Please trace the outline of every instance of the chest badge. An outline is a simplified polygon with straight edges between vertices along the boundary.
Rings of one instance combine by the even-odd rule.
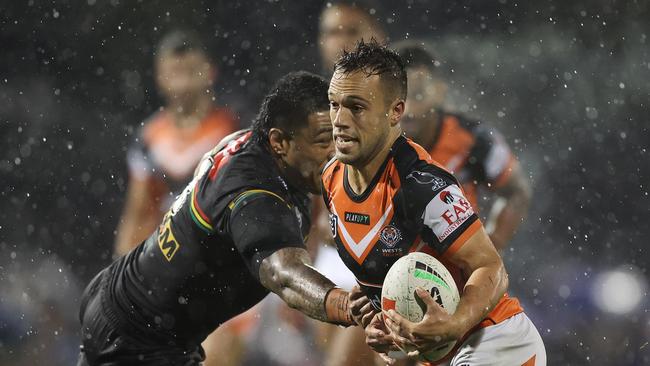
[[[380,240],[389,248],[393,248],[401,241],[402,237],[400,230],[392,225],[388,225],[381,231],[380,236]]]

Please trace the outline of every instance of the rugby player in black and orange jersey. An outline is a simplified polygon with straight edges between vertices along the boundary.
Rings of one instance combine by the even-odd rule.
[[[129,176],[125,205],[116,231],[115,244],[115,256],[124,255],[140,243],[155,229],[174,198],[192,178],[194,168],[204,154],[226,136],[238,129],[236,120],[227,108],[216,105],[213,87],[218,71],[197,34],[185,30],[175,30],[164,36],[156,48],[154,63],[155,76],[158,92],[164,97],[165,105],[144,121],[127,153]]]
[[[140,245],[99,273],[86,288],[81,302],[82,344],[79,365],[198,365],[204,357],[200,342],[222,323],[250,308],[272,291],[291,306],[316,319],[337,324],[350,325],[354,323],[349,310],[348,294],[312,268],[302,240],[310,226],[308,193],[318,193],[320,172],[328,158],[332,156],[332,129],[327,109],[327,82],[319,76],[303,72],[290,74],[282,78],[265,98],[252,130],[238,133],[216,148],[201,162],[194,178],[175,202],[156,231]]]
[[[500,250],[504,249],[525,217],[531,196],[530,185],[519,164],[501,133],[487,123],[444,111],[444,107],[447,91],[447,87],[440,64],[423,45],[410,41],[396,45],[396,50],[403,59],[409,81],[405,113],[401,123],[403,129],[407,136],[425,148],[434,160],[441,164],[456,176],[460,183],[468,200],[475,209],[479,208],[479,189],[486,189],[498,197],[493,200],[486,225],[486,229],[494,245]]]
[[[460,302],[454,314],[449,316],[425,290],[416,293],[428,307],[422,322],[412,323],[392,310],[377,314],[366,328],[367,343],[390,361],[385,353],[397,344],[413,346],[416,350],[411,355],[430,350],[442,343],[459,339],[458,346],[450,355],[452,365],[474,364],[545,365],[545,352],[542,340],[531,321],[526,317],[518,301],[505,293],[508,283],[507,275],[501,259],[455,177],[434,161],[422,147],[402,136],[400,121],[404,113],[407,90],[407,76],[400,56],[373,41],[369,43],[360,42],[354,51],[345,53],[337,62],[329,87],[330,109],[336,152],[335,158],[325,168],[322,179],[324,200],[331,213],[331,226],[340,256],[354,274],[370,302],[364,306],[367,312],[372,305],[379,311],[381,288],[386,272],[398,258],[412,251],[425,251],[441,260],[454,276],[461,293]]]

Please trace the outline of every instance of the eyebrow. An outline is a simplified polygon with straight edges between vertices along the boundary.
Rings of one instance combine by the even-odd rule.
[[[349,96],[345,96],[341,102],[341,103],[350,102],[356,102],[369,103],[369,101],[364,98],[360,96],[354,95],[347,95]],[[334,94],[333,92],[329,91],[328,90],[328,95],[330,96]]]

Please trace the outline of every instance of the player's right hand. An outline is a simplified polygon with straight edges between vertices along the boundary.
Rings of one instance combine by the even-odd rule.
[[[388,328],[386,327],[381,313],[376,313],[369,324],[365,327],[366,341],[369,347],[379,354],[379,355],[386,363],[390,365],[394,364],[396,360],[387,355],[390,350],[397,350],[392,337],[390,336]]]
[[[349,302],[350,312],[353,318],[357,324],[361,326],[365,329],[371,321],[377,312],[374,309],[368,298],[361,290],[359,286],[354,286],[350,292],[349,297]]]

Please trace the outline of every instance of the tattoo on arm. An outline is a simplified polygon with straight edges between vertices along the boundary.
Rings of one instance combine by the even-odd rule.
[[[329,291],[333,289],[335,285],[311,266],[311,262],[307,251],[302,248],[282,248],[263,260],[259,272],[261,284],[278,295],[290,306],[317,320],[329,321],[325,306],[325,300]]]

